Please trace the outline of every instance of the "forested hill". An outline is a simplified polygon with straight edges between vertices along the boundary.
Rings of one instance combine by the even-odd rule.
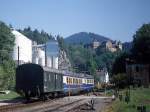
[[[65,37],[65,42],[69,44],[89,44],[95,39],[100,42],[106,41],[111,39],[108,38],[97,34],[84,32],[79,32],[81,33],[77,33],[70,36],[66,38]]]
[[[33,30],[29,27],[27,28],[22,29],[24,30],[19,29],[18,31],[26,36],[33,41],[35,41],[39,44],[42,44],[48,41],[48,40],[52,40],[55,38],[53,36],[49,34],[42,30],[43,31],[38,31],[37,29]]]

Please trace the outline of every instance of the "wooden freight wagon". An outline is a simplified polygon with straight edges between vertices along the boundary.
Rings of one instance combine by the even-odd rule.
[[[45,67],[41,67],[40,65],[34,64],[25,64],[18,66],[16,70],[16,91],[27,98],[28,99],[33,97],[40,98],[47,98],[49,96],[53,96],[57,94],[59,94],[63,92],[63,75],[60,71],[53,69],[52,69]]]

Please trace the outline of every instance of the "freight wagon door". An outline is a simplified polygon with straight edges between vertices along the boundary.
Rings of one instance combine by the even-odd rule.
[[[62,75],[63,74],[55,74],[55,87],[56,91],[62,91],[62,87],[63,83],[62,80],[63,82]]]
[[[54,75],[56,74],[49,72],[45,72],[44,79],[45,79],[44,82],[44,86],[45,84],[44,88],[44,92],[51,92],[55,90],[55,76]]]

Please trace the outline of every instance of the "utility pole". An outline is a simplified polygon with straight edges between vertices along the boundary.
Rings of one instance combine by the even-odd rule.
[[[47,48],[45,43],[45,66],[47,66]]]
[[[18,67],[19,65],[19,57],[20,59],[19,54],[20,56],[19,45],[18,47]]]

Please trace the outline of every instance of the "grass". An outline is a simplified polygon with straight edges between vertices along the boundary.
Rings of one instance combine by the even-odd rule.
[[[123,100],[121,101],[118,100],[120,99],[117,99],[110,105],[105,109],[105,112],[137,112],[137,106],[141,105],[145,105],[146,107],[146,111],[149,112],[150,112],[150,88],[136,88],[138,89],[133,90],[135,89],[131,89],[130,92],[130,102],[127,104],[124,100],[126,90],[123,90],[119,93],[123,94]]]
[[[20,97],[20,95],[13,91],[9,92],[11,93],[5,94],[0,94],[0,100],[6,100],[15,99]]]

